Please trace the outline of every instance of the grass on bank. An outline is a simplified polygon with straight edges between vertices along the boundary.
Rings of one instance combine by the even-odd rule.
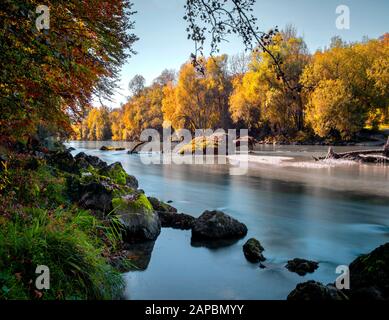
[[[1,163],[0,176],[0,299],[115,299],[120,297],[124,285],[121,275],[107,262],[110,251],[120,240],[120,234],[115,226],[107,223],[94,216],[92,212],[79,209],[70,202],[66,185],[66,174],[40,160],[30,156],[10,155],[8,160]],[[35,272],[38,265],[47,265],[50,270],[50,290],[37,291],[35,281],[38,276]]]

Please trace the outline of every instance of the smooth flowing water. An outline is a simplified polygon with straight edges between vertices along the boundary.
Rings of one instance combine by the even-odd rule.
[[[313,146],[287,146],[281,147],[261,146],[252,158],[246,175],[238,176],[230,175],[229,165],[144,165],[139,155],[129,155],[124,151],[106,152],[98,150],[103,144],[129,147],[129,143],[95,142],[69,142],[69,146],[76,148],[74,154],[82,151],[98,156],[109,163],[120,161],[128,173],[136,176],[147,195],[154,196],[164,201],[172,200],[175,207],[181,212],[199,216],[204,210],[217,209],[224,211],[247,225],[249,231],[247,237],[227,247],[213,248],[191,246],[191,232],[164,228],[154,246],[150,262],[146,270],[131,272],[124,275],[127,283],[126,294],[127,299],[286,299],[288,294],[297,284],[311,279],[325,283],[334,282],[337,276],[335,270],[338,265],[347,265],[359,255],[368,252],[389,240],[389,167],[348,163],[317,163],[312,160],[312,155],[324,155],[328,148]],[[256,237],[265,248],[266,269],[260,269],[258,265],[247,262],[242,252],[242,246],[249,237]],[[296,257],[320,261],[320,266],[316,272],[302,277],[288,271],[285,267],[287,261]],[[350,150],[350,146],[334,150]],[[287,160],[279,160],[286,156]]]

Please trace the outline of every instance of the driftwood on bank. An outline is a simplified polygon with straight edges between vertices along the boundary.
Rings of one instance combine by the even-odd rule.
[[[363,150],[359,150],[347,152],[338,153],[334,152],[332,147],[329,148],[328,154],[324,157],[317,158],[313,157],[316,161],[333,159],[339,159],[355,161],[373,163],[389,163],[389,136],[388,140],[383,149]]]
[[[137,143],[136,143],[134,147],[128,151],[128,154],[132,154],[140,152],[139,151],[138,149],[148,141],[142,141]]]

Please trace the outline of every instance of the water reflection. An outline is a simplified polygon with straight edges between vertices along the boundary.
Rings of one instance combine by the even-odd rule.
[[[128,271],[142,271],[146,270],[150,262],[155,243],[155,241],[148,241],[148,242],[132,244],[127,244],[124,249],[126,250],[126,257],[131,260],[131,265],[129,266]]]
[[[197,248],[203,247],[206,248],[213,250],[231,246],[232,245],[236,244],[239,240],[240,239],[224,239],[206,240],[193,239],[193,237],[191,240],[191,246]]]

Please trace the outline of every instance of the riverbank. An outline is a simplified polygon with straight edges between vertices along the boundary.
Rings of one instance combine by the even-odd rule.
[[[98,158],[81,153],[74,157],[63,147],[58,150],[52,151],[38,145],[31,149],[21,145],[17,147],[1,148],[0,189],[1,206],[0,223],[0,299],[49,299],[118,299],[122,297],[124,284],[121,273],[134,267],[134,262],[128,255],[125,244],[138,240],[155,240],[160,231],[159,219],[145,195],[139,190],[136,178],[127,174],[119,163],[109,165]],[[36,268],[41,265],[46,266],[51,277],[46,291],[36,286],[35,281],[38,276],[35,272]],[[151,220],[154,216],[153,231]]]

